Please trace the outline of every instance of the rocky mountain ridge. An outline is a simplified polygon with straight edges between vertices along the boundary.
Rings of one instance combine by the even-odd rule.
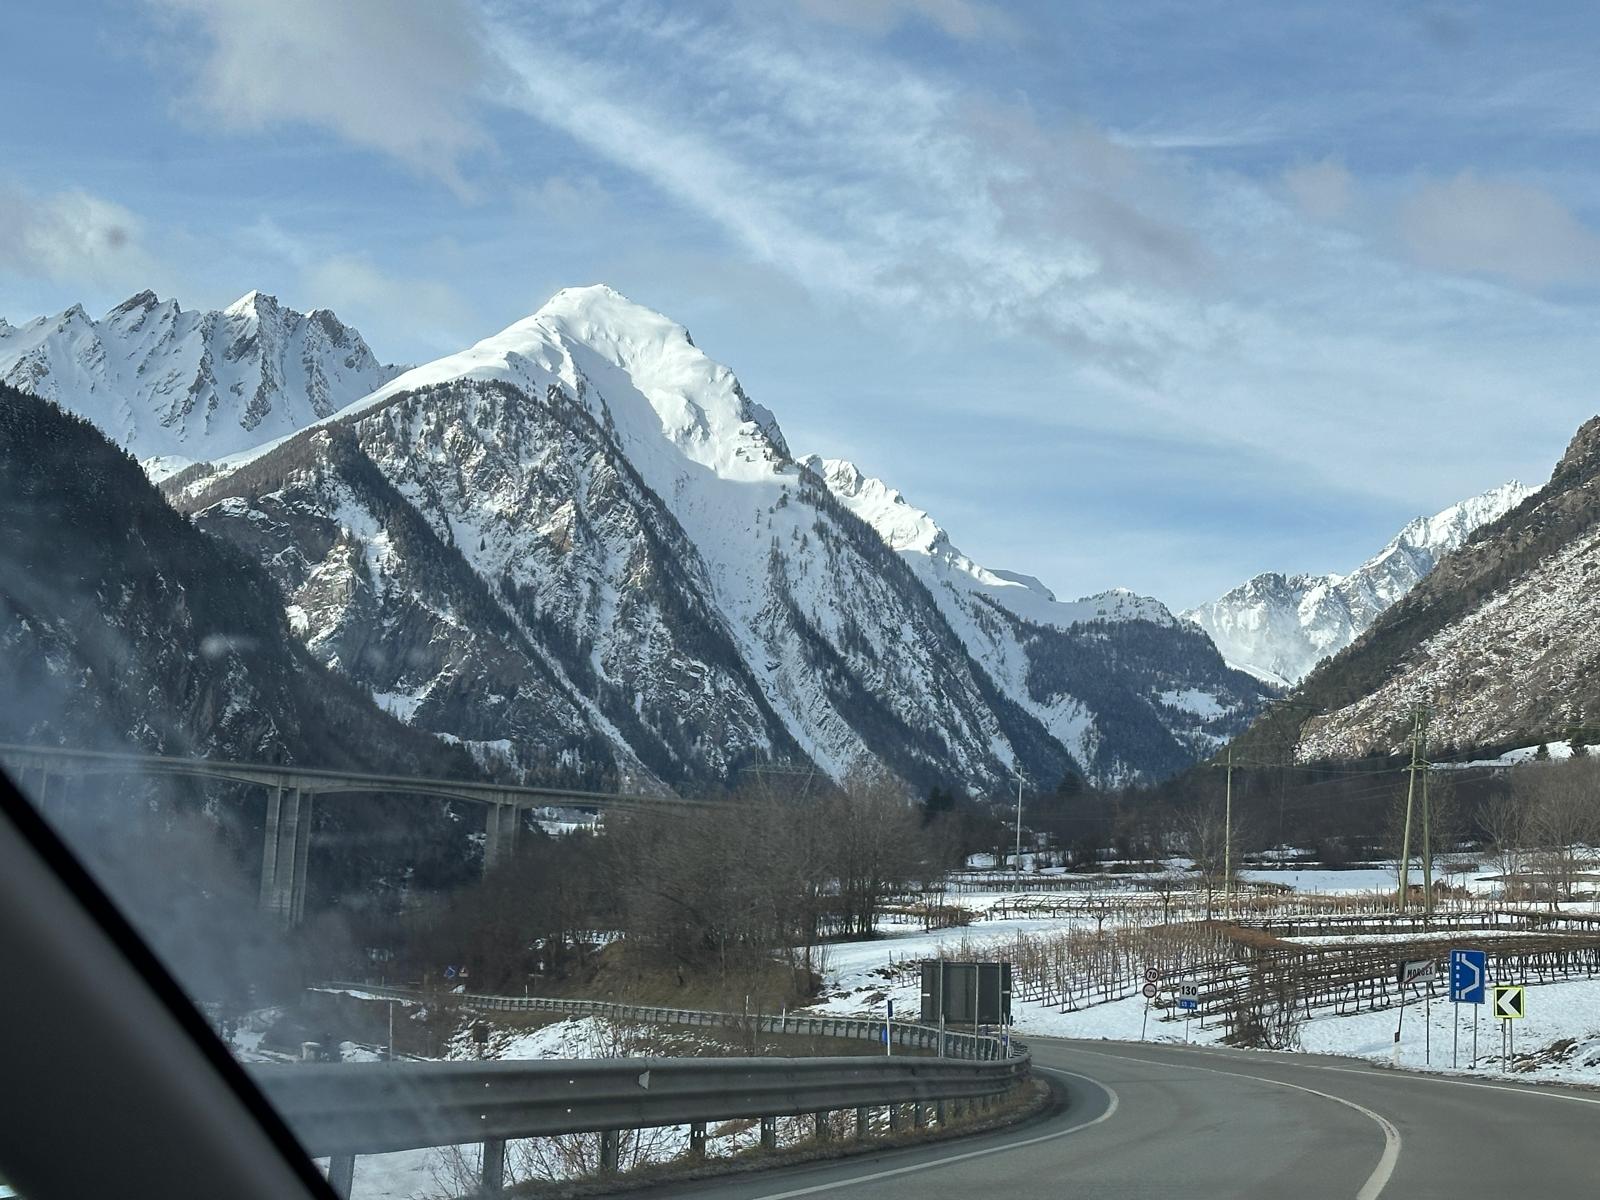
[[[1273,572],[1260,574],[1215,600],[1181,615],[1206,630],[1230,664],[1279,686],[1295,685],[1321,661],[1348,646],[1388,608],[1404,595],[1445,556],[1464,544],[1479,527],[1502,516],[1531,495],[1534,489],[1512,481],[1451,506],[1432,516],[1414,518],[1380,551],[1349,574],[1289,575]]]
[[[50,400],[93,421],[112,441],[138,458],[156,478],[195,461],[241,452],[329,415],[385,383],[400,369],[380,364],[360,335],[324,308],[302,315],[273,297],[253,290],[222,311],[186,310],[145,290],[93,321],[79,305],[14,327],[0,324],[0,381]]]
[[[1317,712],[1301,729],[1297,752],[1303,760],[1397,753],[1406,743],[1416,708],[1429,710],[1429,752],[1530,745],[1562,736],[1570,727],[1595,725],[1600,712],[1600,591],[1592,584],[1600,569],[1600,417],[1580,428],[1547,485],[1498,518],[1480,527],[1464,545],[1440,560],[1436,567],[1347,649],[1309,675],[1294,695]]]
[[[203,530],[244,550],[275,577],[291,626],[317,660],[357,683],[400,719],[531,777],[691,789],[719,786],[756,761],[807,763],[836,778],[861,765],[883,764],[917,787],[952,782],[978,793],[1004,788],[1018,769],[1047,787],[1069,772],[1108,782],[1170,774],[1211,750],[1255,714],[1265,689],[1225,665],[1206,637],[1156,603],[1121,592],[1065,605],[1026,575],[982,569],[959,553],[935,526],[921,550],[879,519],[891,488],[823,460],[795,461],[773,414],[750,399],[731,370],[703,354],[683,327],[603,286],[563,290],[535,314],[466,350],[394,376],[330,413],[234,452],[218,437],[203,460],[167,478],[166,495]],[[44,361],[56,378],[72,375],[81,341],[55,342]],[[312,412],[285,381],[278,414]]]

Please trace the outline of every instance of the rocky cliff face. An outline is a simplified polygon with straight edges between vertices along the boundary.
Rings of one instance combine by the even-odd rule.
[[[1395,752],[1405,744],[1415,707],[1430,709],[1429,741],[1434,751],[1538,742],[1562,735],[1571,725],[1593,725],[1600,716],[1600,605],[1593,582],[1600,567],[1600,420],[1582,426],[1548,484],[1511,511],[1484,526],[1385,613],[1349,649],[1310,675],[1297,694],[1325,714],[1306,723],[1298,753],[1308,759]]]
[[[274,582],[249,556],[199,531],[169,507],[135,462],[92,426],[49,403],[0,385],[0,741],[328,766],[388,773],[483,777],[469,756],[380,711],[363,688],[318,664],[291,632]],[[370,901],[374,880],[395,889],[460,880],[470,868],[472,819],[444,804],[354,795],[317,808],[314,885],[324,898],[350,889]],[[76,831],[114,864],[125,851],[135,803],[162,822],[193,806],[227,829],[248,873],[258,861],[265,796],[261,789],[118,777],[98,798],[95,779],[74,781],[72,819],[100,832]],[[193,895],[186,890],[159,935],[191,927]]]
[[[964,645],[1007,697],[1040,722],[1096,779],[1107,782],[1169,774],[1210,753],[1248,723],[1260,707],[1264,689],[1244,673],[1228,668],[1202,631],[1175,619],[1161,602],[1121,589],[1063,602],[1034,577],[982,567],[959,550],[930,516],[880,480],[865,476],[850,462],[811,457],[804,464],[823,478],[839,501],[872,527],[923,583]]]
[[[906,569],[810,475],[791,461],[774,421],[674,325],[602,288],[562,294],[537,316],[455,358],[414,370],[340,417],[252,463],[181,484],[182,503],[205,529],[243,544],[266,531],[306,645],[425,728],[558,765],[641,772],[677,785],[728,779],[745,763],[772,758],[812,762],[834,776],[875,760],[918,782],[955,778],[983,787],[1002,781],[1020,742],[1042,772],[1068,770],[1069,759],[1038,726],[1007,707]],[[506,658],[483,640],[496,627],[527,669],[496,696],[482,695],[486,665]],[[379,641],[364,662],[349,649],[369,634]],[[348,485],[356,471],[371,478],[366,496]],[[418,585],[448,577],[450,594]],[[468,614],[459,598],[471,591],[481,603]],[[385,512],[369,498],[382,490],[392,498]],[[352,461],[335,465],[339,444]]]
[[[319,668],[291,633],[272,582],[250,558],[203,535],[170,508],[132,460],[88,424],[39,399],[0,385],[0,673],[0,740],[135,745],[154,751],[252,759],[471,771],[468,759],[380,713],[361,690]]]

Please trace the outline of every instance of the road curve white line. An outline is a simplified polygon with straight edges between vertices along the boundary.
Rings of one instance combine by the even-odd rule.
[[[1400,1080],[1493,1090],[1529,1097],[1596,1105],[1600,1105],[1600,1096],[1582,1096],[1559,1090],[1538,1081],[1515,1084],[1466,1079],[1406,1069],[1365,1065],[1340,1066],[1296,1060],[1304,1056],[1289,1051],[1276,1051],[1262,1057],[1262,1061],[1301,1069],[1350,1074],[1373,1080]],[[1183,1047],[1176,1044],[1150,1043],[1165,1049],[1181,1050],[1186,1055],[1240,1063],[1240,1056],[1199,1047]],[[1040,1039],[1035,1040],[1058,1042],[1067,1050],[1079,1049],[1081,1043],[1073,1039]]]
[[[1064,1129],[995,1146],[963,1152],[928,1161],[924,1161],[831,1182],[760,1196],[753,1200],[790,1200],[790,1198],[808,1196],[940,1167],[963,1161],[1005,1152],[1065,1137],[1085,1130],[1106,1121],[1116,1113],[1120,1102],[1118,1094],[1109,1086],[1088,1076],[1065,1070],[1035,1064],[1034,1069],[1083,1080],[1104,1092],[1109,1098],[1108,1108],[1095,1118]]]
[[[1299,1091],[1331,1101],[1355,1110],[1375,1122],[1383,1132],[1385,1140],[1384,1150],[1376,1166],[1357,1193],[1355,1200],[1377,1200],[1387,1185],[1397,1163],[1402,1144],[1401,1136],[1395,1126],[1384,1116],[1356,1102],[1340,1096],[1285,1081],[1212,1067],[1169,1062],[1132,1055],[1120,1055],[1074,1047],[1072,1052],[1083,1053],[1150,1066],[1163,1067],[1168,1066],[1249,1080]]]
[[[1549,1089],[1537,1083],[1517,1085],[1499,1084],[1391,1069],[1364,1069],[1352,1067],[1340,1067],[1322,1064],[1301,1064],[1318,1070],[1359,1075],[1369,1078],[1396,1079],[1493,1090],[1531,1097],[1589,1104],[1600,1104],[1600,1097],[1586,1097]]]

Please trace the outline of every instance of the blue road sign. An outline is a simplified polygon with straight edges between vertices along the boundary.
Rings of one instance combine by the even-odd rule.
[[[1456,949],[1450,951],[1450,991],[1452,1000],[1459,1003],[1480,1004],[1486,1002],[1486,982],[1487,970],[1486,951]]]

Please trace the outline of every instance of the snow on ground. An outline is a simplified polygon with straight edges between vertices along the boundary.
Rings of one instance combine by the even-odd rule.
[[[1385,891],[1392,892],[1396,886],[1396,872],[1394,868],[1386,866],[1379,868],[1363,868],[1351,870],[1311,869],[1248,869],[1239,871],[1240,878],[1250,882],[1262,882],[1288,885],[1298,892],[1329,894],[1357,894],[1366,892]],[[1420,866],[1415,873],[1420,884]]]
[[[1163,704],[1184,710],[1205,719],[1210,719],[1223,715],[1226,710],[1218,702],[1214,696],[1198,689],[1171,690],[1160,693],[1159,698]]]
[[[894,1000],[896,1016],[918,1019],[921,981],[908,966],[918,960],[956,953],[965,938],[974,946],[1018,933],[1056,933],[1096,926],[1092,915],[981,920],[968,927],[931,931],[886,925],[877,939],[822,946],[827,982],[826,997],[809,1011],[883,1016],[885,1000]],[[1527,987],[1529,1017],[1517,1022],[1515,1072],[1518,1078],[1600,1086],[1600,980],[1575,980]],[[1070,1012],[1019,1000],[1013,1007],[1016,1036],[1216,1043],[1224,1032],[1221,1022],[1182,1021],[1169,1009],[1147,1008],[1143,998],[1137,996]],[[1389,1062],[1399,1009],[1345,1015],[1320,1010],[1300,1026],[1301,1050]],[[1449,1071],[1455,1006],[1445,998],[1406,1006],[1398,1065]],[[1389,890],[1395,885],[1393,865],[1352,871],[1306,870],[1247,872],[1250,877],[1291,883],[1296,889],[1331,894]],[[1503,1072],[1499,1056],[1500,1029],[1484,1005],[1479,1008],[1479,1074]],[[1415,940],[1415,930],[1395,933],[1311,936],[1290,939],[1310,946]],[[1023,896],[996,892],[957,896],[960,905],[981,913]],[[1473,1006],[1462,1005],[1459,1014],[1462,1030],[1461,1071],[1469,1070]],[[1469,945],[1495,938],[1529,936],[1528,930],[1475,930],[1461,936]],[[1488,872],[1472,871],[1473,890],[1487,895],[1495,884]],[[1600,911],[1600,902],[1563,903],[1562,912]]]
[[[1573,748],[1568,741],[1553,741],[1543,745],[1518,748],[1506,752],[1497,757],[1458,762],[1441,762],[1429,764],[1434,769],[1467,769],[1489,767],[1509,766],[1537,760],[1541,749],[1545,750],[1549,758],[1553,760],[1572,758]]]
[[[1600,1085],[1600,980],[1573,980],[1527,987],[1527,1017],[1508,1023],[1515,1026],[1514,1072],[1520,1079]],[[1452,1041],[1459,1026],[1460,1036],[1459,1070],[1467,1071],[1471,1057],[1473,1009],[1478,1008],[1479,1072],[1502,1073],[1499,1023],[1491,1018],[1489,1006],[1457,1005],[1436,998],[1430,1005],[1415,1002],[1406,1006],[1398,1062],[1400,1066],[1451,1071]],[[1389,1063],[1399,1011],[1394,1009],[1340,1016],[1320,1015],[1301,1026],[1302,1048],[1307,1052],[1345,1055]],[[1574,1039],[1570,1053],[1551,1057],[1549,1047],[1566,1039]]]
[[[1459,941],[1478,942],[1483,940],[1534,937],[1548,937],[1548,931],[1537,929],[1507,929],[1474,930],[1461,932],[1440,930],[1431,935],[1416,929],[1372,933],[1288,936],[1279,940],[1307,946],[1352,946],[1390,942],[1407,943],[1414,942],[1423,937],[1452,937]]]
[[[439,1147],[357,1157],[352,1195],[364,1200],[410,1200],[414,1197],[445,1194],[457,1162],[476,1168],[481,1150],[476,1144],[457,1147]],[[615,1024],[591,1017],[575,1017],[530,1029],[493,1030],[486,1057],[502,1060],[530,1060],[607,1057],[618,1053],[619,1032]],[[477,1059],[479,1054],[470,1029],[464,1026],[446,1045],[445,1058],[461,1060]],[[517,1157],[516,1143],[508,1146],[508,1158]],[[328,1161],[320,1158],[319,1165],[326,1171]],[[651,1147],[665,1155],[666,1147]]]
[[[571,1017],[534,1028],[492,1028],[482,1057],[500,1060],[590,1059],[645,1054],[675,1055],[694,1052],[689,1046],[702,1036],[702,1031],[669,1027],[629,1027],[597,1017]],[[359,1200],[408,1200],[459,1194],[458,1183],[465,1175],[475,1177],[480,1165],[481,1146],[471,1144],[361,1156],[356,1159],[353,1192]],[[507,1170],[515,1177],[533,1172],[559,1178],[570,1166],[566,1159],[549,1148],[553,1139],[527,1139],[507,1143]],[[639,1149],[624,1148],[624,1164],[634,1154],[644,1161],[663,1162],[681,1156],[688,1148],[688,1126],[671,1126],[642,1132]],[[727,1156],[752,1147],[760,1136],[754,1123],[730,1122],[708,1129],[708,1153]],[[444,1047],[445,1059],[474,1061],[481,1056],[469,1026],[463,1025]],[[780,1143],[805,1135],[802,1122],[789,1127],[780,1121]],[[349,1060],[360,1060],[359,1048],[345,1043]],[[326,1172],[328,1160],[319,1158],[318,1165]],[[569,1149],[574,1138],[559,1139]]]

